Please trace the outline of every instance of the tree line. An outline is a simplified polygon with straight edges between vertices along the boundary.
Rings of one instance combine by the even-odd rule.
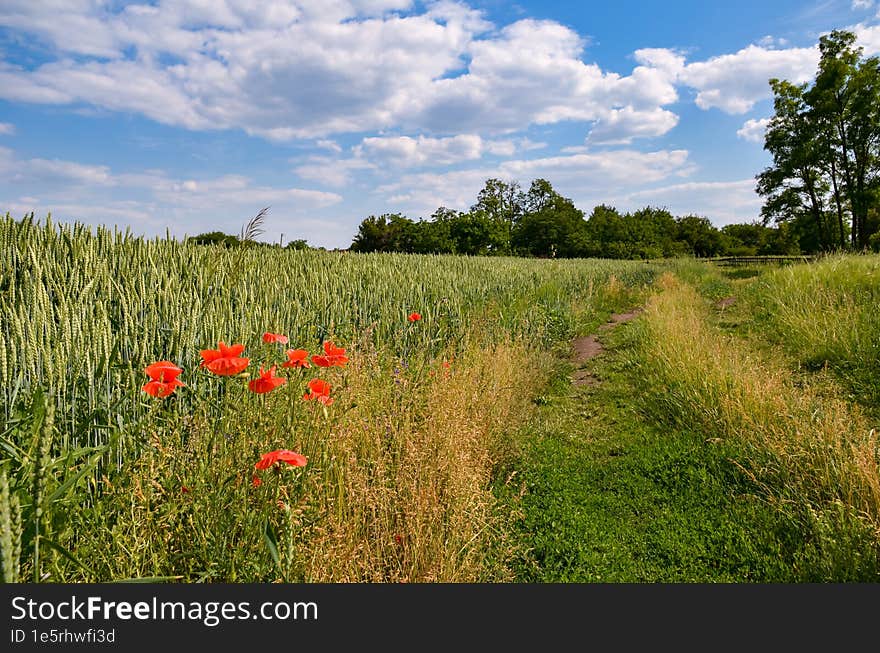
[[[596,206],[588,217],[569,200],[556,192],[548,180],[535,178],[526,191],[517,183],[493,178],[487,180],[470,211],[456,211],[442,206],[427,219],[413,220],[398,213],[370,216],[361,222],[350,249],[359,252],[397,252],[431,254],[506,255],[552,258],[594,257],[647,259],[688,255],[703,257],[730,255],[796,254],[801,252],[792,230],[786,224],[770,227],[757,223],[728,225],[720,229],[714,227],[708,218],[696,215],[674,216],[666,209],[649,206],[633,212],[622,213],[610,205]]]
[[[819,39],[820,61],[813,82],[797,85],[785,80],[770,79],[774,99],[774,113],[766,129],[764,148],[772,155],[773,164],[757,175],[757,192],[766,199],[761,213],[765,223],[787,224],[794,231],[802,249],[812,251],[880,249],[880,60],[876,57],[863,58],[863,48],[857,47],[855,33],[838,29]]]
[[[439,207],[428,219],[413,220],[399,213],[372,215],[362,221],[350,247],[351,251],[550,257],[656,258],[686,255],[698,256],[807,254],[837,250],[880,251],[880,58],[864,56],[854,33],[838,29],[819,39],[820,62],[813,82],[798,84],[774,78],[769,81],[773,94],[774,113],[765,132],[764,149],[770,153],[773,163],[756,176],[758,194],[764,198],[759,221],[715,228],[707,217],[695,215],[673,216],[667,209],[650,206],[625,214],[603,203],[586,216],[571,200],[557,193],[547,179],[534,179],[526,191],[518,183],[489,178],[468,212]],[[191,241],[236,246],[249,242],[244,233],[239,238],[216,232],[195,236]],[[305,240],[289,242],[288,247],[307,248]]]

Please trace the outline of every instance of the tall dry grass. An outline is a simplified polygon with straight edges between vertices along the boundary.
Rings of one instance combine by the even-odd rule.
[[[875,426],[859,407],[845,400],[827,375],[810,385],[793,376],[782,364],[749,350],[745,342],[724,334],[709,325],[707,302],[692,288],[667,273],[658,282],[660,292],[649,301],[641,327],[640,371],[652,410],[657,416],[703,435],[709,443],[732,441],[741,453],[738,463],[749,473],[767,498],[809,517],[817,529],[829,531],[828,540],[868,532],[873,539],[875,556],[880,538],[880,440]]]
[[[568,337],[606,302],[651,279],[654,271],[638,262],[566,261],[300,252],[257,247],[228,250],[158,239],[150,241],[105,229],[7,219],[0,224],[0,401],[6,422],[0,437],[0,537],[4,577],[59,581],[165,578],[189,581],[356,580],[465,580],[504,577],[505,544],[487,481],[504,451],[503,430],[516,428],[542,378],[542,352]],[[267,395],[253,395],[246,388],[257,367],[284,360],[283,348],[260,341],[263,331],[285,332],[292,348],[303,347],[314,353],[327,338],[347,348],[352,362],[345,368],[285,372],[287,384]],[[252,364],[243,378],[217,378],[199,367],[199,349],[216,347],[217,340],[244,343]],[[142,393],[145,365],[164,358],[179,364],[186,387],[161,400]],[[254,464],[264,452],[283,448],[304,453],[309,465],[265,474],[260,488],[252,485]],[[302,399],[305,381],[317,375],[333,384],[334,404],[327,409]],[[424,316],[419,323],[406,322],[412,309]],[[454,358],[447,375],[442,357]]]
[[[858,402],[880,416],[880,291],[880,255],[851,256],[835,255],[812,264],[786,267],[764,275],[751,284],[745,296],[751,314],[755,315],[755,327],[761,337],[777,343],[798,364],[810,370],[828,367]]]
[[[84,512],[74,550],[90,567],[81,580],[103,580],[128,577],[176,577],[181,580],[324,582],[467,582],[510,579],[505,562],[515,554],[505,536],[507,515],[489,489],[494,468],[510,455],[507,431],[518,428],[534,408],[531,399],[547,373],[544,356],[515,341],[482,348],[476,344],[453,358],[412,359],[407,369],[398,361],[390,366],[379,350],[357,352],[350,367],[339,373],[340,393],[326,414],[314,405],[311,428],[288,434],[250,427],[223,439],[206,424],[193,423],[171,433],[155,434],[153,444],[134,464],[124,483],[115,488],[110,480],[98,514]],[[295,447],[310,458],[307,467],[270,474],[259,488],[251,486],[252,466],[259,451],[282,446]]]

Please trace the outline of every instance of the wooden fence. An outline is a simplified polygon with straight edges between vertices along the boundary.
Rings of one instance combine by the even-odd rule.
[[[713,258],[704,260],[723,266],[746,266],[768,264],[807,263],[814,261],[817,257],[813,255],[780,255],[778,256],[733,256]]]

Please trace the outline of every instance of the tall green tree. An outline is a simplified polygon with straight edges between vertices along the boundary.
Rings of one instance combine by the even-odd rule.
[[[774,114],[766,130],[764,148],[770,152],[774,163],[757,176],[757,192],[766,198],[761,213],[765,221],[785,222],[800,217],[811,220],[818,238],[819,249],[832,250],[835,245],[829,224],[826,203],[828,184],[823,172],[821,162],[822,149],[818,136],[820,127],[814,113],[810,111],[805,98],[807,84],[795,85],[784,80],[771,79],[770,83],[774,96]]]
[[[399,214],[384,214],[379,216],[370,216],[361,222],[358,231],[351,246],[351,251],[362,252],[412,252],[415,239],[415,230],[414,223],[409,219]]]
[[[511,243],[514,252],[540,257],[559,257],[568,258],[588,255],[588,240],[583,212],[575,206],[571,200],[558,194],[547,180],[538,179],[533,181],[523,200],[523,214],[512,228]]]
[[[801,245],[826,250],[847,247],[865,249],[878,227],[869,217],[880,196],[880,61],[876,56],[864,59],[853,32],[836,30],[819,39],[820,61],[813,84],[795,85],[783,80],[770,79],[774,97],[774,113],[765,136],[765,148],[773,157],[773,164],[757,176],[757,190],[765,199],[762,215],[766,221],[791,222],[801,237]]]
[[[863,49],[855,45],[856,35],[850,31],[836,30],[820,38],[819,45],[821,55],[818,72],[813,86],[807,94],[807,100],[818,121],[828,129],[823,138],[828,145],[828,163],[839,170],[843,184],[839,215],[843,212],[844,200],[848,206],[851,216],[851,245],[855,248],[866,248],[870,235],[867,217],[876,187],[878,150],[880,135],[880,114],[877,109],[880,102],[880,68],[876,56],[861,61]],[[834,174],[831,181],[837,183]]]

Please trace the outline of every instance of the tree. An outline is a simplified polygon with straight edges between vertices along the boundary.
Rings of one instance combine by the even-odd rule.
[[[523,215],[523,194],[518,182],[508,182],[495,178],[491,178],[486,181],[483,189],[479,192],[476,203],[471,207],[470,212],[473,216],[480,215],[490,222],[491,242],[487,253],[495,254],[505,254],[510,252],[510,238],[513,227]]]
[[[693,215],[677,218],[678,231],[677,240],[686,243],[693,255],[699,257],[712,257],[720,255],[724,250],[724,239],[720,231],[715,228],[707,218]]]
[[[240,241],[236,236],[226,234],[221,231],[213,231],[186,238],[186,242],[201,245],[222,245],[228,247],[236,247],[240,245]]]
[[[296,239],[290,241],[286,246],[285,244],[285,249],[292,250],[305,250],[310,249],[309,245],[305,239]]]
[[[384,214],[379,216],[370,216],[361,222],[351,247],[351,251],[362,252],[411,252],[415,241],[414,223],[409,219],[399,214]]]
[[[486,181],[483,189],[479,192],[476,203],[471,207],[471,213],[481,212],[489,219],[513,225],[523,213],[521,188],[517,182],[508,182],[495,178],[491,178]]]
[[[511,236],[511,247],[514,252],[541,257],[575,257],[587,255],[588,241],[583,212],[576,208],[572,201],[559,195],[545,179],[538,179],[533,181],[523,203],[524,212],[512,229]]]
[[[762,216],[765,221],[783,222],[799,217],[812,219],[820,248],[826,250],[832,249],[834,244],[828,222],[828,212],[825,207],[828,185],[820,164],[821,142],[817,140],[819,124],[814,115],[808,109],[805,98],[806,85],[795,85],[783,80],[771,79],[770,83],[774,94],[774,114],[766,131],[764,148],[772,154],[774,164],[758,175],[757,193],[767,198],[762,209]]]
[[[880,142],[880,65],[876,56],[860,62],[863,48],[855,46],[856,36],[852,32],[836,30],[820,38],[819,46],[821,55],[818,73],[813,87],[807,95],[811,108],[826,128],[826,140],[828,144],[829,162],[839,168],[843,183],[843,193],[848,203],[852,221],[851,244],[854,248],[865,248],[871,235],[868,228],[867,216],[877,178],[877,149]]]
[[[856,36],[852,32],[836,30],[819,38],[820,62],[813,84],[795,85],[783,80],[770,79],[774,97],[774,113],[766,134],[764,147],[773,155],[773,165],[757,176],[757,192],[766,198],[762,213],[765,221],[790,222],[799,234],[801,245],[823,250],[850,247],[863,250],[879,227],[868,218],[880,188],[880,60],[876,57],[862,59],[862,49],[856,46]]]
[[[590,255],[611,258],[625,258],[627,249],[624,244],[627,238],[626,228],[623,218],[615,207],[603,204],[595,207],[586,223],[586,234],[591,244]]]
[[[675,255],[680,249],[675,246],[677,230],[675,218],[667,209],[648,206],[633,213],[627,213],[623,218],[624,227],[629,236],[629,257],[649,259]]]
[[[532,181],[528,192],[524,195],[520,195],[520,208],[523,213],[536,213],[550,206],[555,199],[559,197],[549,181],[540,178]]]
[[[472,255],[495,255],[506,253],[509,249],[509,227],[495,219],[491,218],[481,211],[462,213],[450,222],[450,237],[454,244],[454,251],[459,254]]]
[[[445,207],[440,207],[434,212],[429,220],[421,220],[415,224],[413,253],[428,254],[455,253],[455,246],[451,234],[451,226],[461,213]]]

